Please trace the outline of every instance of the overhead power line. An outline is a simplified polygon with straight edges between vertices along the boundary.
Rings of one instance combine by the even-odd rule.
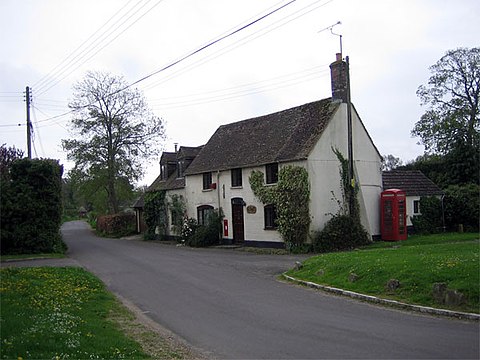
[[[245,25],[226,34],[208,43],[167,65],[162,68],[151,73],[139,79],[125,87],[116,91],[112,95],[120,92],[125,90],[162,72],[174,66],[200,52],[243,30],[274,14],[295,2],[297,0],[292,0],[287,3],[280,6],[271,11],[266,14],[259,17]]]
[[[44,84],[49,82],[53,78],[53,74],[58,68],[62,69],[69,64],[72,60],[69,61],[69,59],[74,58],[76,53],[85,45],[102,29],[111,21],[115,18],[115,16],[131,3],[134,0],[130,0],[113,15],[99,28],[93,33],[89,37],[70,53],[48,73],[36,82],[33,86],[36,88],[40,89]]]
[[[153,83],[146,85],[143,89],[151,89],[181,75],[182,74],[231,51],[250,42],[275,30],[319,8],[324,6],[333,1],[334,0],[328,0],[316,6],[315,5],[325,0],[318,0],[268,25],[221,49],[183,68],[176,71],[165,78],[158,80]]]
[[[263,85],[259,87],[234,91],[208,97],[202,96],[192,99],[180,100],[167,102],[168,98],[163,100],[159,99],[159,103],[155,105],[155,99],[152,108],[160,109],[192,106],[214,102],[222,101],[240,97],[252,95],[269,91],[272,91],[310,81],[317,79],[323,76],[326,76],[327,70],[318,71],[305,74],[299,77],[269,84]]]
[[[142,13],[122,29],[120,28],[123,26],[131,19],[137,15],[141,10],[149,4],[153,0],[149,0],[137,9],[119,24],[118,24],[128,13],[124,15],[107,29],[94,39],[95,40],[84,49],[67,62],[55,73],[47,80],[37,85],[36,91],[40,96],[56,85],[71,74],[81,66],[92,58],[109,45],[157,6],[164,0],[159,0],[152,6]],[[131,12],[140,2],[140,1],[129,10]],[[103,26],[99,30],[95,31],[98,32]]]

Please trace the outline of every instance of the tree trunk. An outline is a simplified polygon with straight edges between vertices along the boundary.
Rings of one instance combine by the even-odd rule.
[[[109,173],[108,182],[108,195],[109,209],[112,214],[116,214],[119,212],[119,208],[116,193],[115,184],[115,180],[114,175],[112,178]]]
[[[108,191],[108,195],[109,209],[113,214],[117,214],[119,212],[119,208],[116,194],[115,183],[116,176],[115,165],[115,155],[113,147],[113,142],[112,119],[108,116],[106,120],[107,124],[108,146],[107,185]]]

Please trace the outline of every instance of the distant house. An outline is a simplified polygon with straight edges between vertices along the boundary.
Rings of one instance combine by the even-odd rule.
[[[420,201],[420,197],[433,196],[440,198],[445,194],[442,190],[419,170],[394,170],[390,171],[382,172],[383,190],[392,189],[399,189],[405,191],[406,195],[407,209],[406,207],[407,217],[407,226],[412,226],[411,218],[415,215],[421,215]]]
[[[346,63],[337,54],[337,60],[330,65],[332,78],[332,97],[298,106],[278,112],[220,126],[208,141],[195,156],[191,156],[182,164],[182,148],[176,153],[166,153],[162,156],[160,177],[151,185],[150,189],[166,189],[168,194],[180,194],[185,198],[186,216],[196,218],[201,224],[211,210],[221,208],[225,214],[223,242],[256,246],[283,247],[284,243],[276,227],[276,210],[272,204],[263,204],[254,196],[248,180],[252,171],[259,170],[264,173],[266,186],[277,184],[279,170],[285,165],[297,165],[305,168],[308,172],[311,190],[310,201],[311,231],[320,230],[339,209],[337,199],[342,199],[340,163],[332,149],[337,149],[347,158],[348,152],[346,88]],[[355,178],[360,191],[358,195],[362,223],[371,236],[380,235],[379,200],[382,189],[381,158],[356,110],[352,106],[352,128]],[[178,168],[173,170],[174,162]]]
[[[160,161],[160,174],[148,188],[147,191],[161,190],[165,190],[170,198],[173,195],[178,195],[185,199],[185,178],[184,173],[191,163],[203,147],[188,147],[182,146],[174,152],[163,152]],[[135,209],[137,221],[137,230],[140,234],[147,229],[143,218],[144,196],[141,196],[132,207]],[[167,229],[167,237],[172,237],[180,235],[174,232],[172,225],[172,214],[169,210],[167,213],[168,217],[169,225]]]

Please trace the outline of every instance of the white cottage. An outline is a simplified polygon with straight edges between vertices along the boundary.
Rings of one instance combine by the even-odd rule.
[[[311,220],[310,231],[320,230],[330,218],[330,214],[338,212],[338,203],[331,197],[342,198],[340,184],[339,161],[332,149],[338,149],[346,158],[348,153],[347,135],[346,64],[340,57],[331,65],[332,79],[332,97],[271,114],[220,126],[184,172],[185,185],[183,194],[186,200],[187,214],[202,223],[210,210],[221,208],[225,216],[223,242],[259,246],[283,247],[284,243],[275,226],[275,210],[271,205],[262,203],[253,195],[248,179],[253,170],[261,170],[265,175],[265,183],[275,185],[280,167],[288,165],[297,165],[307,169],[311,188],[310,211]],[[372,236],[380,235],[379,202],[382,186],[381,158],[356,110],[352,106],[352,123],[354,166],[355,177],[359,186],[359,198],[362,224]]]
[[[383,185],[384,190],[391,189],[399,189],[405,191],[406,197],[406,205],[407,225],[409,231],[413,231],[412,217],[421,215],[420,200],[423,197],[427,197],[434,196],[440,199],[444,197],[444,192],[434,183],[419,170],[390,170],[382,173]]]

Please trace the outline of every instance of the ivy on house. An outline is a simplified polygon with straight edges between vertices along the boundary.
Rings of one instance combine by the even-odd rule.
[[[182,195],[172,194],[169,201],[168,206],[170,210],[172,219],[172,226],[174,231],[177,235],[181,234],[183,224],[184,216],[186,213],[186,206],[185,201]]]
[[[340,163],[339,170],[340,174],[343,203],[339,201],[339,210],[337,214],[332,215],[332,218],[328,221],[323,229],[314,235],[313,244],[313,248],[315,252],[326,252],[346,250],[371,243],[371,239],[368,233],[362,226],[360,216],[360,208],[357,196],[358,196],[359,187],[354,180],[350,181],[348,170],[348,162],[338,149],[332,148]],[[353,205],[349,212],[349,204]]]
[[[340,163],[340,168],[341,188],[342,192],[343,204],[340,204],[340,213],[351,216],[359,218],[360,214],[360,208],[357,196],[359,189],[358,185],[355,179],[349,180],[349,166],[348,161],[338,149],[332,147],[332,150],[336,156]],[[349,204],[353,204],[353,208],[349,210]]]
[[[147,226],[147,229],[144,236],[145,240],[155,240],[159,238],[161,239],[166,234],[168,219],[167,215],[166,192],[163,190],[156,190],[154,191],[150,191],[145,194],[144,201],[144,219]]]
[[[311,220],[309,212],[310,188],[307,169],[299,166],[288,165],[280,168],[278,182],[275,186],[266,186],[264,183],[264,174],[260,171],[253,171],[249,178],[250,185],[254,194],[262,203],[275,205],[277,212],[277,222],[278,230],[282,237],[288,249],[292,250],[300,248],[306,242],[308,235],[309,227]]]

